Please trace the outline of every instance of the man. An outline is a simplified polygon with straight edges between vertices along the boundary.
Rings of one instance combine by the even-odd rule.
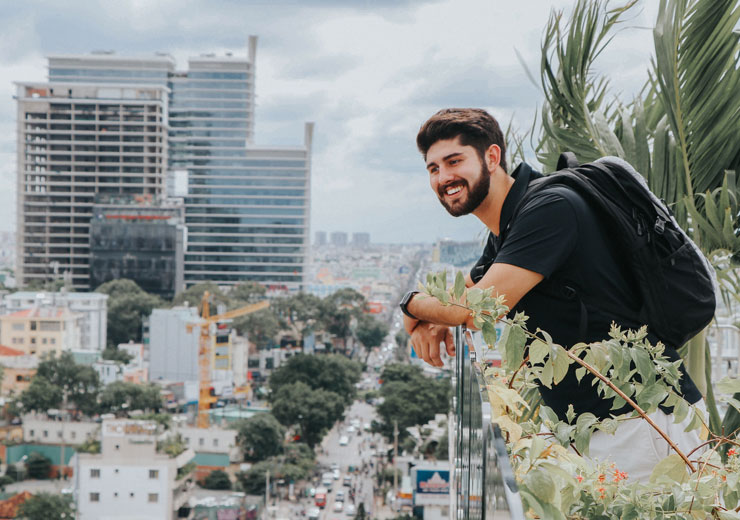
[[[447,211],[455,217],[472,213],[486,225],[490,232],[484,254],[466,279],[468,287],[495,288],[496,293],[503,295],[512,313],[522,310],[529,316],[529,330],[543,329],[551,334],[555,342],[567,347],[579,342],[592,342],[606,339],[613,321],[625,328],[638,328],[641,324],[637,315],[641,305],[632,281],[600,220],[580,195],[567,187],[553,185],[531,196],[511,219],[531,180],[542,176],[523,162],[509,175],[506,167],[504,138],[497,121],[485,111],[477,109],[446,109],[438,112],[422,126],[417,137],[417,145],[425,160],[431,187]],[[472,319],[469,312],[459,307],[441,305],[435,298],[409,293],[403,298],[404,324],[417,355],[433,366],[441,366],[440,343],[445,343],[448,354],[455,355],[450,327],[464,324],[472,328]],[[625,421],[614,437],[596,433],[592,439],[591,452],[593,457],[617,459],[628,453],[637,464],[619,467],[637,478],[647,478],[656,462],[669,454],[667,444],[652,432],[646,421]],[[543,400],[564,421],[569,404],[579,413],[590,412],[601,418],[632,410],[628,408],[611,411],[612,401],[600,398],[589,375],[578,382],[574,364],[566,377],[551,389],[540,387]],[[672,426],[672,417],[658,410],[653,418],[670,431],[669,435],[689,451],[699,445],[699,436],[684,434],[681,425]],[[689,403],[701,403],[701,395],[683,368],[680,392]],[[673,360],[680,359],[675,349],[668,348],[665,353]],[[635,444],[642,446],[648,453],[635,455]],[[583,302],[599,302],[598,308]]]

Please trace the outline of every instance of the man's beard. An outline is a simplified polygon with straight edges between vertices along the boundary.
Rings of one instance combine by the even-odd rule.
[[[471,187],[466,181],[462,181],[465,188],[467,188],[467,199],[463,201],[453,201],[454,206],[448,205],[444,198],[444,193],[448,186],[441,188],[438,194],[441,203],[451,216],[457,217],[469,214],[476,210],[488,194],[490,185],[490,174],[484,163],[481,168],[481,174]]]

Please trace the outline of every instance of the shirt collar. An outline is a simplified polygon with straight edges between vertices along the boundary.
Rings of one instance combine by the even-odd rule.
[[[517,167],[511,175],[515,180],[508,193],[504,201],[501,212],[499,224],[499,236],[507,229],[514,211],[527,190],[530,181],[541,176],[541,174],[535,171],[526,163],[522,162]]]

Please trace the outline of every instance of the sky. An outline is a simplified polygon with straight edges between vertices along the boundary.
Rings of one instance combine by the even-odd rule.
[[[433,242],[439,239],[483,240],[484,228],[474,216],[454,218],[446,213],[429,187],[427,173],[414,141],[420,125],[437,110],[447,107],[479,107],[490,111],[506,127],[510,121],[521,133],[530,129],[543,100],[540,88],[528,76],[521,61],[539,78],[542,33],[553,9],[569,11],[574,2],[562,0],[204,0],[35,1],[0,3],[0,222],[0,231],[15,231],[16,149],[14,81],[46,81],[46,56],[54,54],[86,54],[95,50],[112,50],[121,55],[147,55],[164,51],[176,57],[178,68],[185,68],[188,57],[208,53],[246,55],[248,35],[258,35],[256,67],[256,145],[302,146],[305,121],[315,122],[311,178],[311,237],[318,231],[370,232],[373,243]],[[631,11],[597,66],[611,78],[611,93],[628,102],[645,82],[652,49],[651,29],[655,21],[657,2],[646,0]]]

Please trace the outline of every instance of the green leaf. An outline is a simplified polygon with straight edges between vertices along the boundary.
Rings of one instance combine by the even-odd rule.
[[[553,345],[552,349],[553,357],[553,383],[558,384],[566,376],[570,363],[570,359],[567,354],[567,353],[563,347],[559,345]]]
[[[575,372],[577,379],[580,382],[587,371],[586,368],[582,367],[579,367]]]
[[[456,275],[454,286],[454,294],[455,300],[459,302],[465,290],[465,280],[463,275],[461,271],[458,271]]]
[[[474,287],[469,289],[467,293],[466,300],[469,305],[475,305],[481,302],[484,296],[483,292],[480,288]]]
[[[548,389],[552,388],[553,376],[553,363],[551,359],[548,359],[545,363],[543,368],[542,373],[539,378],[542,384],[548,388]]]
[[[444,304],[448,304],[449,302],[449,295],[445,290],[441,289],[438,287],[434,287],[430,293],[442,303]]]
[[[497,338],[497,334],[495,326],[493,323],[486,321],[483,325],[481,329],[484,340],[486,344],[492,347],[496,345]]]
[[[530,363],[534,364],[541,363],[549,353],[549,348],[547,344],[540,340],[536,338],[529,346],[529,353]]]
[[[657,383],[645,386],[641,392],[636,396],[638,404],[646,411],[650,413],[655,410],[660,403],[668,396],[668,392]]]
[[[659,462],[655,467],[650,477],[650,483],[655,484],[662,478],[666,478],[678,483],[682,483],[688,480],[689,477],[686,465],[678,454],[673,453]]]
[[[524,349],[526,342],[526,336],[524,331],[518,324],[506,327],[501,337],[499,350],[503,350],[506,359],[507,365],[510,369],[515,370],[522,364],[524,357]]]
[[[740,392],[740,379],[737,379],[728,377],[724,377],[719,381],[717,382],[715,387],[718,393],[731,395]]]
[[[532,493],[540,500],[545,503],[552,502],[555,498],[555,494],[556,490],[555,483],[551,475],[545,471],[534,469],[528,473],[524,480],[525,484]]]
[[[674,423],[679,423],[683,421],[686,417],[690,410],[689,405],[684,399],[679,398],[674,406],[673,417],[674,415]]]
[[[629,349],[630,356],[634,362],[639,373],[643,381],[646,381],[656,373],[655,367],[647,351],[635,346]]]
[[[616,431],[620,423],[615,419],[609,418],[600,422],[597,427],[602,431],[608,434],[613,435]]]
[[[718,516],[720,520],[735,520],[740,519],[740,513],[736,512],[733,510],[729,510],[727,511],[717,511]]]
[[[569,423],[572,423],[575,416],[576,415],[572,404],[569,404],[566,413],[566,417]]]

